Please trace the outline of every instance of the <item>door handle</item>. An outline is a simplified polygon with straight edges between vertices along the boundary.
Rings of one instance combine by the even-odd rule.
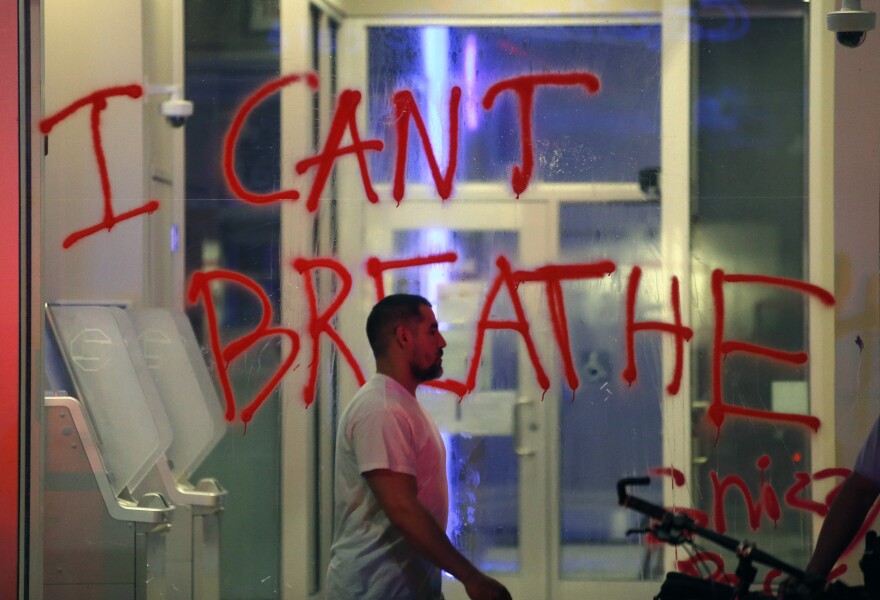
[[[521,398],[515,402],[513,409],[513,438],[514,452],[521,457],[531,456],[535,454],[535,449],[527,448],[522,445],[521,434],[521,421],[520,417],[522,408],[526,406],[534,403],[534,401],[523,398]]]

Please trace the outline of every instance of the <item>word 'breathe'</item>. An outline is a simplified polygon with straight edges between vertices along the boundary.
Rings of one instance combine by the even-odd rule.
[[[509,330],[517,333],[523,341],[538,384],[545,392],[550,388],[550,381],[532,334],[532,328],[520,297],[522,285],[541,284],[545,292],[550,321],[566,384],[575,391],[580,385],[570,346],[567,312],[562,292],[562,282],[602,278],[616,272],[616,265],[612,261],[545,266],[530,270],[514,269],[504,255],[496,258],[497,272],[489,285],[477,323],[473,349],[465,380],[444,379],[426,384],[453,393],[462,398],[476,388],[485,338],[488,331]],[[237,402],[228,375],[229,364],[247,349],[267,337],[284,336],[292,342],[290,352],[266,385],[250,400],[239,416],[246,424],[272,390],[294,364],[301,348],[300,332],[273,324],[272,309],[266,292],[254,281],[239,273],[225,270],[194,273],[189,285],[188,299],[191,304],[202,300],[207,316],[211,346],[226,402],[226,418],[231,421],[235,419]],[[742,407],[724,402],[722,362],[730,353],[745,353],[788,364],[803,365],[809,360],[806,352],[791,352],[725,338],[724,331],[725,311],[724,286],[744,284],[774,286],[815,298],[827,306],[834,306],[834,296],[818,286],[795,280],[758,275],[728,274],[717,268],[712,274],[712,294],[715,312],[714,345],[712,356],[712,398],[707,415],[719,430],[727,416],[740,416],[802,425],[817,431],[820,424],[817,418],[808,414],[785,413]],[[346,301],[352,288],[352,273],[336,259],[326,258],[295,259],[290,265],[303,279],[309,314],[306,333],[310,340],[309,376],[303,392],[303,401],[307,407],[315,401],[322,335],[326,336],[340,352],[359,384],[365,383],[364,374],[341,334],[333,328],[332,321]],[[636,321],[635,310],[642,268],[635,266],[630,273],[625,302],[625,336],[627,366],[620,375],[629,386],[639,379],[635,351],[635,335],[652,332],[673,336],[676,350],[672,377],[665,390],[671,395],[678,394],[683,368],[683,346],[692,338],[693,330],[682,323],[678,280],[673,276],[670,301],[674,321]],[[259,300],[262,312],[259,323],[253,331],[225,345],[221,341],[211,289],[221,283],[245,288]],[[384,261],[372,256],[366,262],[366,274],[373,280],[377,301],[385,296],[383,276],[388,270],[425,267],[458,261],[457,253],[448,253]],[[336,295],[325,309],[319,306],[313,279],[320,269],[336,278]],[[503,291],[510,303],[514,316],[504,320],[492,319],[493,308]]]

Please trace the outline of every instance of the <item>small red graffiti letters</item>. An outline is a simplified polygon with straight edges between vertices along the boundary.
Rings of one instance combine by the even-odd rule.
[[[752,495],[750,487],[742,477],[731,475],[721,477],[714,469],[709,473],[712,484],[712,516],[700,510],[674,507],[668,510],[689,515],[699,527],[708,528],[711,520],[712,529],[723,535],[726,531],[725,502],[731,489],[738,489],[746,505],[750,529],[757,531],[761,526],[761,516],[765,514],[775,527],[782,518],[779,495],[765,479],[766,472],[771,466],[770,458],[764,454],[755,462],[759,473],[759,488],[757,501]],[[783,494],[785,504],[792,509],[826,516],[832,502],[851,470],[843,468],[820,470],[814,474],[803,472],[794,472],[795,481]],[[725,572],[725,561],[720,554],[704,550],[676,563],[680,572],[701,577],[707,566],[713,568],[709,579],[733,585],[739,581],[735,574]],[[814,482],[837,477],[838,483],[826,496],[823,504],[800,496]],[[843,558],[853,551],[880,516],[880,502],[870,512],[850,545],[843,553]],[[674,487],[682,487],[687,483],[682,471],[672,467],[658,467],[649,470],[650,474],[672,478]],[[763,584],[764,593],[772,594],[773,582],[782,575],[775,568],[766,574]],[[829,574],[829,580],[839,577],[847,571],[846,564],[840,564]],[[656,539],[648,538],[651,545],[659,543]]]
[[[761,482],[759,500],[754,501],[745,482],[740,476],[730,475],[725,477],[719,481],[717,473],[713,471],[710,475],[714,491],[714,528],[720,533],[725,533],[727,529],[724,507],[724,495],[730,487],[736,487],[741,491],[746,502],[749,524],[753,531],[759,528],[762,513],[766,512],[768,518],[776,525],[781,517],[778,499],[772,488],[764,482],[764,474],[771,461],[765,454],[756,461],[761,474]]]
[[[785,499],[786,504],[792,507],[815,513],[823,517],[827,515],[828,509],[837,493],[840,487],[836,487],[826,496],[824,504],[812,500],[808,498],[803,498],[798,495],[807,488],[812,481],[820,481],[832,477],[844,478],[849,474],[849,469],[839,468],[828,468],[815,473],[811,479],[808,474],[799,472],[795,474],[797,483],[795,484],[786,492]]]

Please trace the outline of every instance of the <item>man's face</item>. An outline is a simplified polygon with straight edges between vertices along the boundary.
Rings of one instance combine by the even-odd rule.
[[[413,376],[419,381],[429,381],[437,378],[443,373],[442,362],[443,347],[447,345],[438,328],[438,323],[433,311],[430,307],[422,305],[420,309],[421,318],[410,325],[410,330],[412,334],[412,341],[410,357],[410,366]]]

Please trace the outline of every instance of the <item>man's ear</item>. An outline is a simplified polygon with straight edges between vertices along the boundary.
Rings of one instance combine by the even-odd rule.
[[[406,346],[409,343],[410,333],[406,326],[402,324],[399,325],[394,328],[394,337],[396,342],[402,347]]]

